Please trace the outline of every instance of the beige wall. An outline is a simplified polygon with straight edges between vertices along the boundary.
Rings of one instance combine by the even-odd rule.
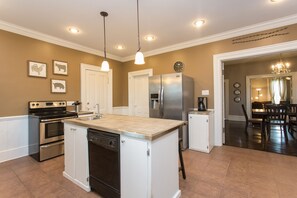
[[[271,70],[270,66],[279,60],[275,60],[259,61],[255,62],[245,63],[230,65],[226,64],[224,70],[224,77],[225,79],[229,79],[229,114],[232,115],[243,115],[241,107],[241,104],[244,104],[246,107],[246,76],[256,75],[267,74],[271,74]],[[239,82],[241,85],[240,89],[241,93],[240,95],[241,99],[242,100],[238,103],[234,102],[234,100],[235,94],[232,92],[236,89],[232,86],[235,82]],[[291,71],[293,72],[297,71],[297,57],[293,57],[289,58],[284,59],[291,63]]]
[[[229,39],[189,48],[153,56],[145,58],[146,64],[142,66],[134,65],[134,61],[131,61],[124,63],[123,72],[123,105],[128,105],[128,72],[149,68],[153,68],[153,73],[155,74],[174,73],[173,65],[176,61],[180,61],[184,62],[185,66],[184,74],[193,77],[195,82],[195,106],[197,106],[197,97],[201,95],[201,91],[205,89],[210,90],[209,103],[209,108],[213,108],[214,104],[213,92],[214,88],[213,81],[213,55],[221,53],[234,51],[256,47],[272,44],[289,41],[297,39],[297,25],[293,25],[288,27],[289,34],[277,37],[271,37],[267,39],[251,42],[240,44],[232,44],[232,39]]]
[[[63,47],[23,36],[4,31],[0,31],[0,86],[1,95],[0,96],[0,116],[22,115],[27,114],[27,105],[28,101],[41,100],[80,100],[80,63],[100,65],[102,61],[102,57],[97,56]],[[120,106],[122,102],[121,99],[122,91],[121,86],[122,70],[122,63],[117,61],[109,60],[110,66],[113,70],[113,106]],[[47,78],[37,78],[28,76],[28,70],[27,61],[32,60],[47,63]],[[53,94],[50,90],[50,79],[65,79],[67,84],[67,94]],[[59,60],[68,62],[68,76],[53,75],[52,60]]]
[[[33,100],[54,100],[58,99],[69,100],[80,100],[80,63],[84,63],[96,65],[101,65],[102,57],[97,56],[37,40],[0,30],[0,66],[1,70],[0,75],[0,88],[1,92],[0,103],[1,105],[0,116],[22,115],[27,113],[27,102]],[[197,97],[201,95],[201,90],[206,89],[210,90],[209,103],[209,108],[213,108],[213,89],[213,55],[221,53],[278,43],[297,39],[297,25],[293,25],[288,28],[289,34],[284,36],[274,37],[254,42],[239,44],[232,44],[232,39],[229,39],[184,49],[145,58],[146,64],[142,66],[134,65],[133,61],[122,63],[110,60],[110,65],[113,70],[113,106],[124,106],[128,105],[128,72],[150,68],[153,68],[154,74],[173,73],[173,64],[177,61],[181,61],[185,63],[185,67],[184,74],[193,77],[195,81],[195,106],[197,106]],[[44,79],[28,77],[27,64],[28,59],[47,63],[48,67],[48,77]],[[67,80],[67,94],[54,94],[50,93],[50,78],[61,79]],[[52,74],[52,60],[60,60],[68,62],[69,72],[69,76],[60,76]]]

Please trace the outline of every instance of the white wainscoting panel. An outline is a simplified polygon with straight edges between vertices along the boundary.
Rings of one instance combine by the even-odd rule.
[[[5,161],[29,155],[28,154],[28,116],[26,115],[22,115],[22,116],[0,117],[0,163]]]
[[[245,121],[245,117],[244,116],[234,115],[229,115],[228,118],[228,120],[233,121]]]
[[[122,115],[129,115],[129,107],[127,106],[120,106],[118,107],[113,107],[113,114]]]

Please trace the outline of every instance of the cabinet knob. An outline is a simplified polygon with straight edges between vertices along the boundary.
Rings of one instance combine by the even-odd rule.
[[[75,128],[71,128],[71,131],[76,131],[76,129]]]

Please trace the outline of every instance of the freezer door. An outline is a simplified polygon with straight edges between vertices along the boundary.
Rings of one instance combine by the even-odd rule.
[[[163,98],[161,98],[161,101],[163,101],[163,118],[169,119],[182,120],[183,103],[182,94],[182,74],[180,73],[174,73],[172,74],[168,74],[162,75],[162,78]]]
[[[160,75],[157,75],[149,77],[149,116],[152,118],[162,118],[161,103],[161,99],[160,101],[161,95],[161,77]]]

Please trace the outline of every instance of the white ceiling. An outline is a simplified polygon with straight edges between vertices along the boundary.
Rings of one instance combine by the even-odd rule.
[[[23,28],[47,35],[94,50],[103,51],[103,20],[100,11],[107,11],[110,15],[106,18],[107,46],[107,52],[117,57],[122,58],[128,57],[134,55],[137,49],[137,41],[136,0],[0,0],[0,20],[4,23],[15,25],[19,28]],[[155,0],[139,0],[140,12],[140,30],[142,51],[147,52],[190,41],[204,38],[213,35],[232,30],[297,14],[297,0],[282,0],[282,2],[273,4],[268,0]],[[199,18],[205,19],[206,23],[202,28],[197,29],[192,26],[192,22]],[[70,34],[66,29],[70,26],[76,26],[82,31],[76,35]],[[153,42],[149,43],[143,40],[143,37],[148,34],[153,34],[158,38]],[[123,44],[127,49],[120,51],[114,48],[118,44]]]

